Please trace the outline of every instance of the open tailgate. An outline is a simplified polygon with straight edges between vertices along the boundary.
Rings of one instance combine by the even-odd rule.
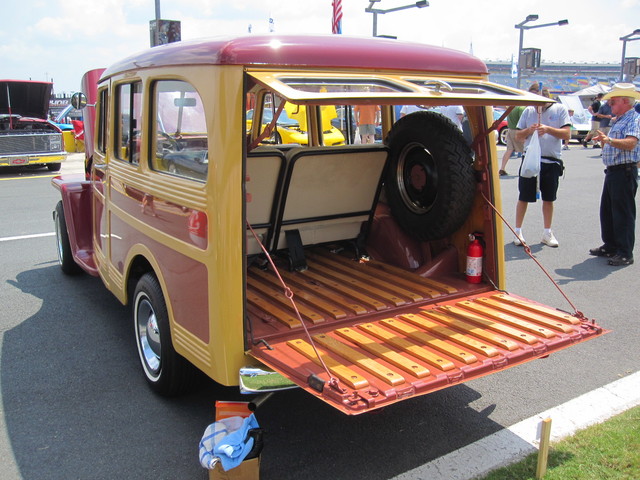
[[[358,414],[418,395],[422,395],[511,367],[606,333],[593,322],[518,296],[495,290],[467,295],[460,288],[456,299],[456,280],[449,284],[404,274],[398,269],[373,262],[366,264],[340,262],[340,270],[353,280],[348,287],[325,276],[327,260],[322,258],[318,264],[311,262],[306,272],[286,273],[303,317],[309,326],[315,349],[303,329],[296,328],[297,319],[286,307],[284,295],[280,295],[280,304],[269,306],[255,299],[266,288],[277,289],[277,282],[271,273],[257,270],[251,272],[248,293],[250,303],[269,312],[269,321],[292,322],[290,331],[254,345],[250,352],[253,356],[313,394],[347,414]],[[383,283],[401,285],[397,292],[391,293],[377,287]],[[318,353],[334,380],[330,379],[318,357]],[[329,298],[333,307],[323,312]],[[448,301],[437,302],[438,295]],[[323,328],[324,318],[331,321]]]

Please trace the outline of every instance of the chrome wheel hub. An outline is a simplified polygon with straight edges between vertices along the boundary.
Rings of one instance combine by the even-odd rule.
[[[161,343],[160,333],[155,313],[153,307],[147,298],[143,298],[137,305],[137,330],[140,353],[145,365],[146,369],[150,375],[156,376],[160,373]]]

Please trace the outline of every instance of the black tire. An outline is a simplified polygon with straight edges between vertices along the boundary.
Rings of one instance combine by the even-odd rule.
[[[61,163],[51,163],[47,164],[48,171],[59,171],[61,167]]]
[[[197,371],[187,360],[176,352],[172,344],[167,307],[163,293],[155,274],[147,273],[141,277],[136,286],[133,298],[133,317],[136,343],[142,368],[147,382],[156,393],[167,397],[179,395],[191,389],[194,384]]]
[[[390,160],[385,176],[385,186],[390,207],[395,218],[404,230],[419,240],[425,241],[442,239],[457,231],[467,219],[473,203],[475,188],[475,178],[470,149],[459,129],[447,118],[438,113],[422,111],[410,114],[400,119],[390,131],[387,141],[390,151]]]
[[[80,273],[81,269],[73,258],[68,233],[62,201],[59,201],[56,206],[53,215],[56,237],[56,242],[58,261],[62,271],[68,275],[74,275]]]

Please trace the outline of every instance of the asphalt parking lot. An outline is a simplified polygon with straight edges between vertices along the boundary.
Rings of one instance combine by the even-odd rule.
[[[57,266],[51,212],[58,198],[46,171],[0,173],[0,200],[11,207],[0,210],[0,261],[3,267],[0,279],[0,297],[5,307],[0,314],[0,478],[9,480],[146,478],[160,479],[207,478],[197,459],[197,444],[206,426],[212,421],[214,400],[239,398],[236,389],[222,389],[210,384],[188,397],[167,400],[150,393],[140,373],[129,323],[129,311],[104,289],[99,279],[86,276],[64,277]],[[640,365],[637,289],[638,264],[622,268],[609,267],[603,259],[587,256],[588,249],[599,244],[598,207],[603,170],[598,150],[584,149],[575,143],[564,153],[567,169],[560,188],[553,228],[561,246],[555,250],[539,243],[542,229],[539,205],[530,206],[524,229],[533,253],[579,310],[611,331],[607,335],[515,368],[395,405],[370,415],[347,417],[298,389],[276,395],[257,411],[258,420],[267,433],[261,468],[262,480],[348,478],[390,479],[400,476],[524,420],[639,371]],[[505,234],[508,291],[567,310],[572,307],[524,252]],[[518,160],[512,159],[506,168],[511,175],[501,178],[503,212],[507,221],[514,221]],[[82,171],[82,156],[76,156],[62,169],[67,172]]]

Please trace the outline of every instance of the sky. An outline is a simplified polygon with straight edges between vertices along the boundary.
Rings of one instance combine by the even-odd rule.
[[[554,0],[430,0],[427,8],[412,8],[378,15],[378,35],[394,35],[401,40],[437,45],[472,53],[483,60],[510,60],[518,49],[519,30],[514,27],[530,14],[538,14],[539,20],[528,25],[551,23],[566,19],[570,22],[565,26],[552,26],[524,31],[524,47],[541,48],[542,62],[620,63],[623,43],[619,38],[640,28],[640,0]],[[93,68],[106,67],[118,60],[150,47],[149,22],[155,18],[156,0],[0,0],[3,14],[0,30],[0,79],[53,80],[55,93],[78,91],[82,75]],[[331,34],[332,0],[160,0],[160,18],[181,21],[182,40],[221,35],[246,35],[250,24],[254,34],[269,33],[269,18],[273,18],[276,34]],[[343,35],[372,37],[373,14],[365,12],[370,0],[343,0]],[[412,4],[412,0],[379,0],[374,8],[387,9]],[[640,57],[640,40],[627,43],[627,57]]]

